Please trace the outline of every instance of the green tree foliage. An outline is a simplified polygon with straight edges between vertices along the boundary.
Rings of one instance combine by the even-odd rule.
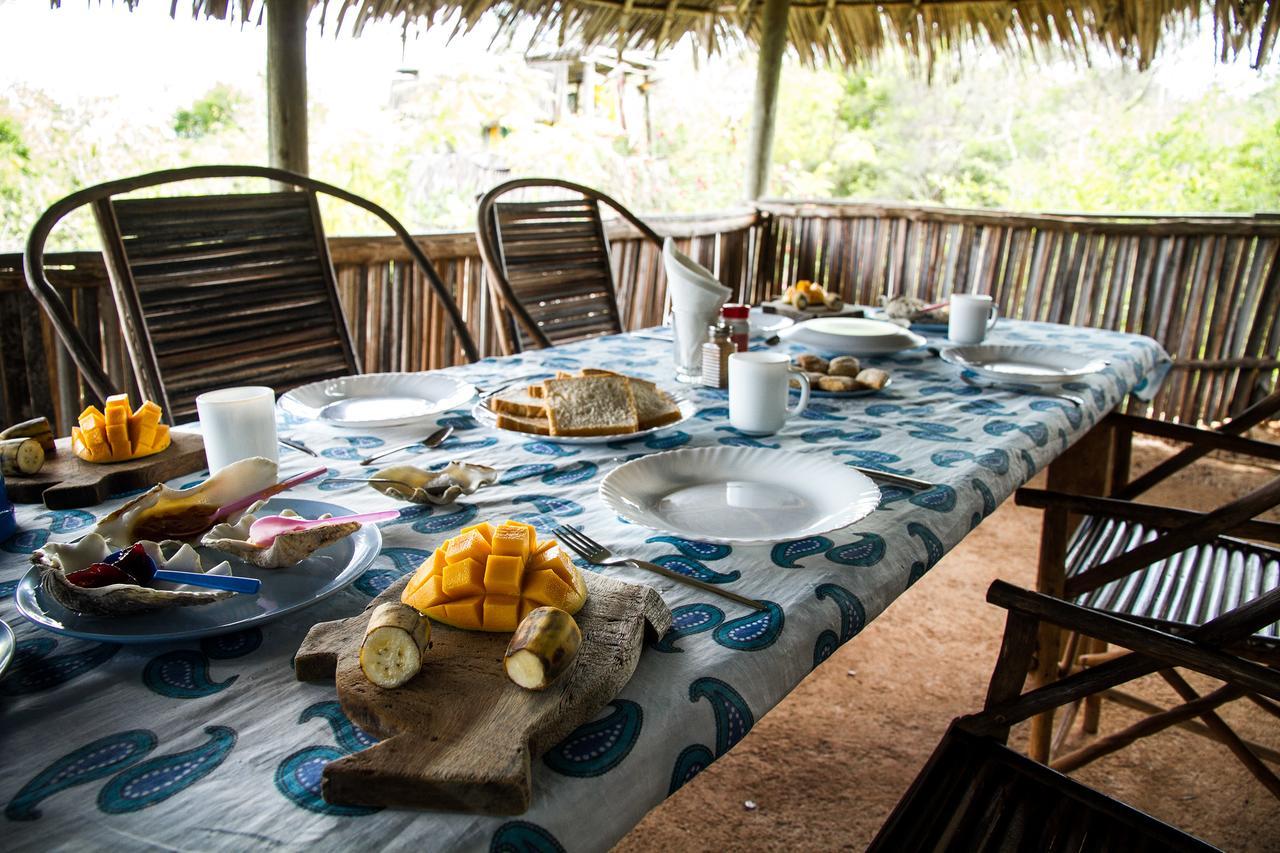
[[[187,109],[180,109],[175,113],[173,121],[173,130],[178,137],[188,139],[202,138],[222,130],[236,126],[236,114],[247,104],[248,98],[236,90],[224,84],[218,84],[197,100]]]

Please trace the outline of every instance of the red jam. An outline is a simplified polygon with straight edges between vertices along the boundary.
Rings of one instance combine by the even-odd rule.
[[[146,585],[155,574],[156,564],[139,543],[130,547],[110,554],[103,561],[95,563],[84,569],[66,575],[67,582],[83,588],[96,588],[114,584],[127,584]]]

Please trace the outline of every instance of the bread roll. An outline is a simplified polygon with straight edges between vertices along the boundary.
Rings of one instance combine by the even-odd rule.
[[[827,373],[829,364],[827,360],[812,354],[804,354],[795,358],[796,364],[807,372],[821,373],[823,374]]]
[[[828,369],[828,373],[834,376],[841,376],[856,377],[861,369],[860,364],[857,358],[852,356],[840,356],[830,361]]]
[[[819,379],[825,378],[828,374],[810,371],[805,371],[806,376],[809,378],[811,388],[817,388]],[[791,387],[800,388],[800,382],[793,377],[790,380]]]
[[[882,389],[888,382],[890,378],[889,374],[884,370],[873,368],[869,368],[859,372],[856,378],[857,382],[867,387],[877,389]]]
[[[817,382],[817,387],[821,390],[829,392],[845,392],[857,390],[858,384],[856,380],[852,377],[846,376],[840,376],[824,375]]]

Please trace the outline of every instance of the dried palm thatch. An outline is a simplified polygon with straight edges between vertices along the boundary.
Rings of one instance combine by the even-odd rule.
[[[855,64],[873,57],[888,46],[899,46],[930,66],[934,57],[974,44],[990,44],[1003,51],[1035,55],[1051,48],[1086,58],[1100,50],[1146,68],[1165,39],[1180,37],[1211,18],[1219,57],[1224,61],[1244,54],[1259,67],[1269,59],[1280,31],[1280,0],[983,0],[790,0],[787,40],[802,62]],[[407,29],[445,24],[459,33],[473,29],[487,13],[497,25],[498,36],[581,46],[662,51],[690,33],[707,52],[743,38],[760,43],[763,0],[315,0],[326,26],[358,35],[368,22],[398,19]],[[268,0],[190,0],[192,15],[260,22]],[[172,0],[171,12],[177,15],[180,0]]]

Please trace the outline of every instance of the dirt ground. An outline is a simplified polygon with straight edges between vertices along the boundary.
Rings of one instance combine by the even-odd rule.
[[[984,602],[985,589],[996,576],[1025,587],[1033,586],[1041,513],[1014,506],[1010,500],[862,633],[830,657],[762,720],[733,750],[655,809],[615,848],[622,853],[681,850],[863,850],[913,779],[953,718],[980,708],[1003,628],[1003,611]],[[1075,772],[1077,779],[1228,850],[1280,850],[1280,806],[1222,745],[1174,727]],[[1205,510],[1251,490],[1277,475],[1275,471],[1211,458],[1192,467],[1152,492],[1149,500]],[[1248,702],[1235,702],[1221,714],[1244,737],[1280,750],[1280,721]],[[1159,677],[1152,676],[1131,687],[1131,692],[1168,707],[1177,696]],[[1155,442],[1135,445],[1134,473],[1150,468],[1172,451]],[[1104,703],[1101,731],[1116,731],[1140,716],[1113,703]],[[1015,729],[1010,743],[1023,749],[1026,731]],[[1194,675],[1188,678],[1202,694],[1211,681]],[[1083,742],[1077,727],[1067,746]]]

